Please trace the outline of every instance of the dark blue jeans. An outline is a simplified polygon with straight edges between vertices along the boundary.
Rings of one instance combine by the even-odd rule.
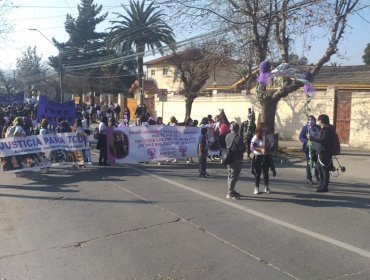
[[[206,174],[206,170],[207,158],[207,154],[202,154],[199,158],[199,175],[202,176]]]
[[[255,187],[259,188],[261,176],[261,174],[263,175],[264,185],[267,186],[269,185],[269,173],[270,163],[269,165],[270,160],[269,155],[255,155],[254,159],[255,163],[254,162],[255,174]]]

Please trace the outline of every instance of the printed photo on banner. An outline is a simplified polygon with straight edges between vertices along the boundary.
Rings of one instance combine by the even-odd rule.
[[[1,158],[1,162],[2,170],[6,172],[23,171],[37,171],[41,169],[50,167],[51,165],[50,161],[45,157],[43,153],[31,153],[33,154],[15,155]]]

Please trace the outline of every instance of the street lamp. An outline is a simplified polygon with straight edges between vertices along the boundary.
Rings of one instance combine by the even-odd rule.
[[[28,30],[32,31],[36,31],[39,33],[49,42],[55,47],[58,49],[59,65],[59,77],[60,95],[60,102],[62,103],[64,102],[64,98],[63,81],[63,75],[62,56],[62,49],[45,36],[41,31],[35,28],[29,28]]]

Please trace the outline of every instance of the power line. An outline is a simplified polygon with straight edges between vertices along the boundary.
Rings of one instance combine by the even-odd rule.
[[[50,16],[41,17],[27,18],[12,19],[12,21],[18,22],[19,21],[25,21],[40,20],[56,18],[66,17],[67,14],[69,14],[73,16],[79,15],[79,13],[77,12],[73,13],[67,13],[62,15]],[[115,8],[104,8],[103,6],[102,11],[104,11],[111,10]]]
[[[81,52],[97,51],[99,50],[106,45],[106,41],[102,41],[98,46],[94,45],[95,46],[86,47],[87,45],[91,45],[88,43],[84,45],[81,45],[77,47],[72,47],[71,51],[68,49],[64,50],[64,54],[67,55],[75,55],[83,53]],[[143,27],[139,28],[127,33],[127,35],[124,40],[129,40],[133,41],[138,38],[141,38],[142,34],[139,33],[144,30],[146,28],[145,24],[142,24]],[[148,32],[144,35],[151,35],[156,33],[152,31]],[[42,29],[37,29],[39,30],[52,29],[50,28],[44,28]],[[109,32],[108,35],[109,37]]]
[[[37,9],[35,8],[42,9],[67,9],[71,7],[61,6],[54,6],[30,5],[8,5],[4,4],[3,7],[16,8],[28,8]],[[103,7],[110,8],[118,8],[122,6],[120,5],[114,5],[112,6],[105,6]],[[128,5],[123,5],[126,6],[130,6]]]
[[[67,71],[72,70],[81,70],[90,69],[106,65],[118,64],[135,58],[140,55],[144,56],[151,52],[150,49],[149,51],[145,51],[140,53],[136,53],[124,56],[121,56],[113,59],[96,62],[94,63],[84,64],[73,66],[67,66],[63,68]],[[177,48],[186,46],[192,43],[194,43],[198,41],[215,37],[224,33],[224,32],[225,31],[220,29],[215,31],[204,34],[201,34],[185,40],[176,43]],[[157,48],[154,50],[165,52],[171,50],[171,48],[167,46],[163,46],[162,48]]]

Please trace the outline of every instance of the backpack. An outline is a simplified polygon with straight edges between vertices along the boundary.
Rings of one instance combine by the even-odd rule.
[[[98,140],[99,136],[99,129],[100,128],[96,127],[93,134],[93,138],[96,140]]]
[[[339,155],[341,151],[340,143],[338,135],[337,135],[335,126],[331,125],[330,124],[330,128],[332,132],[332,140],[330,146],[330,151],[333,157],[334,156]]]

